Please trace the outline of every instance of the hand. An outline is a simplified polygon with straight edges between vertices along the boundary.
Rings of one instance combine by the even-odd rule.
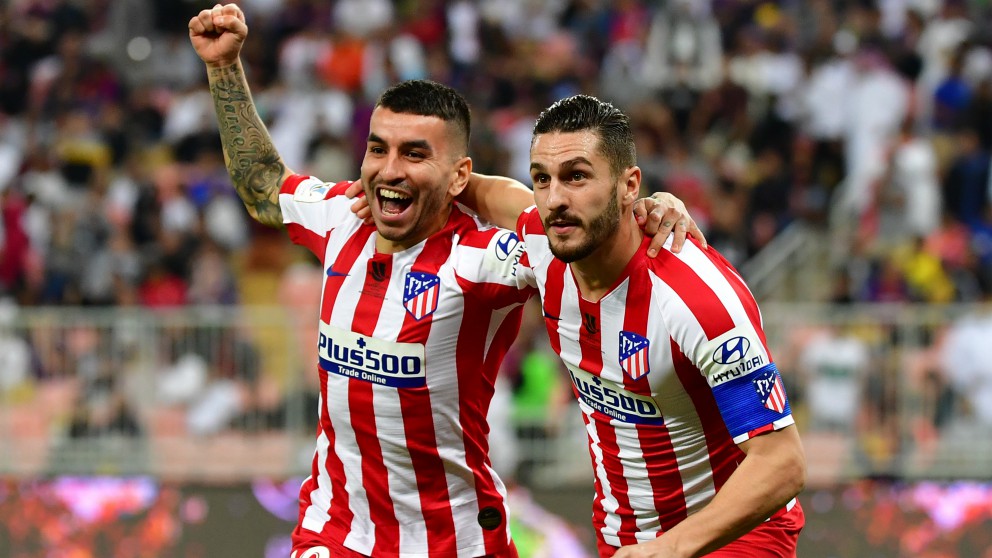
[[[345,191],[345,196],[350,199],[356,199],[351,207],[351,211],[367,225],[375,225],[371,215],[371,210],[367,199],[364,195],[363,185],[360,179],[352,183]]]
[[[645,233],[653,237],[648,249],[648,257],[655,257],[666,241],[670,232],[674,232],[674,236],[671,249],[673,253],[679,253],[684,244],[688,233],[699,241],[704,250],[708,246],[705,238],[695,222],[688,213],[687,208],[681,200],[667,192],[658,192],[647,198],[638,199],[634,205],[634,213],[638,224],[644,229]]]
[[[188,25],[190,40],[195,50],[200,57],[208,66],[219,67],[231,65],[237,62],[241,48],[246,38],[248,31],[243,11],[235,4],[229,4],[222,6],[218,4],[212,8],[203,10],[196,16],[191,19]]]

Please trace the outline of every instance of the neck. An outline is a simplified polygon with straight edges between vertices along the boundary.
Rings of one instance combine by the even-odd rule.
[[[617,232],[586,258],[571,263],[570,265],[581,295],[588,301],[595,302],[607,294],[638,250],[640,246],[643,236],[632,215],[623,215]]]

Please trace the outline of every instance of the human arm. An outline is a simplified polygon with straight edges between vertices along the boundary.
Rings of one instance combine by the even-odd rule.
[[[523,184],[511,178],[473,173],[467,186],[458,197],[458,201],[475,211],[486,220],[500,227],[512,230],[516,228],[519,217],[526,209],[534,204],[534,196],[532,191]]]
[[[207,67],[209,87],[216,111],[226,166],[236,191],[252,217],[264,225],[282,227],[283,221],[279,200],[280,187],[285,179],[292,174],[281,158],[255,108],[239,56],[248,31],[243,12],[236,4],[218,5],[203,11],[189,21],[189,34],[192,45]]]
[[[478,213],[481,217],[503,228],[514,229],[518,218],[523,211],[534,204],[533,192],[521,183],[510,178],[477,174],[473,173],[468,185],[457,199]],[[706,247],[705,239],[682,201],[668,193],[657,193],[650,197],[638,199],[634,206],[634,213],[638,223],[648,235],[653,237],[648,249],[649,256],[654,257],[666,241],[670,233],[674,231],[672,251],[678,253],[684,244],[687,234],[694,236]]]
[[[804,488],[806,477],[806,467],[803,449],[795,426],[791,425],[780,430],[768,432],[745,441],[738,446],[747,455],[709,504],[654,540],[621,548],[613,558],[693,558],[707,554],[729,543],[750,531],[784,506]]]

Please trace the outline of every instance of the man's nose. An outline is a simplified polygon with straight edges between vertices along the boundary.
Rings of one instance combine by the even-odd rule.
[[[403,176],[403,171],[401,162],[398,156],[394,154],[390,154],[386,158],[382,166],[379,171],[379,178],[384,182],[392,184],[402,180]]]
[[[559,181],[553,178],[548,187],[548,193],[546,203],[549,209],[558,209],[567,207],[567,194],[564,188]]]

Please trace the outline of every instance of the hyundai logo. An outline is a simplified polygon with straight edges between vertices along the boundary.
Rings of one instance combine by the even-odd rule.
[[[505,261],[511,254],[519,241],[517,235],[512,232],[506,233],[497,240],[496,251],[497,258],[501,261]]]
[[[745,337],[739,336],[730,339],[721,344],[714,352],[712,358],[715,363],[726,365],[742,360],[748,352],[750,345],[750,341]]]

